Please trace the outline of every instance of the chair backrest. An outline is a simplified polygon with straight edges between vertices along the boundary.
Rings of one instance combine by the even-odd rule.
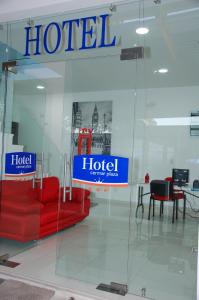
[[[173,182],[173,178],[171,177],[166,177],[165,180],[171,182]]]
[[[172,182],[164,180],[152,180],[150,184],[150,190],[151,194],[153,194],[157,196],[164,197],[168,199],[170,199],[172,197],[173,191]]]

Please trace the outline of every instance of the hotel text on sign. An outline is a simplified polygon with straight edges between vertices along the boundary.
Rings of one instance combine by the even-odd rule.
[[[58,22],[53,21],[47,24],[38,24],[34,26],[29,26],[24,28],[26,37],[25,44],[25,51],[24,56],[37,55],[52,54],[60,53],[60,51],[69,52],[77,50],[79,51],[100,48],[115,47],[119,41],[119,37],[110,34],[110,21],[111,15],[107,14],[105,14],[98,16],[92,16],[67,20],[65,20]]]
[[[128,165],[129,161],[128,158],[119,157],[115,156],[95,155],[78,155],[74,157],[73,174],[73,182],[85,184],[90,184],[102,186],[128,186]]]
[[[23,152],[16,152],[12,153],[7,153],[6,155],[5,174],[5,175],[10,176],[16,175],[17,176],[31,175],[35,173],[36,171],[36,155],[35,153]]]

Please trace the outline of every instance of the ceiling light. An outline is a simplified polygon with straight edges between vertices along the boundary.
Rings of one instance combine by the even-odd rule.
[[[164,74],[168,73],[168,69],[164,68],[162,68],[158,70],[159,73]]]
[[[45,87],[41,85],[39,85],[38,84],[37,89],[41,90],[45,89]]]
[[[177,117],[175,118],[159,118],[147,119],[143,119],[143,120],[147,127],[148,126],[192,126],[198,126],[199,124],[199,117]]]
[[[136,29],[136,33],[140,35],[144,35],[149,33],[149,29],[145,27],[140,27]]]
[[[199,10],[199,7],[194,7],[196,8],[192,8],[184,10],[177,11],[168,13],[167,16],[173,16],[189,13],[194,12]]]
[[[124,25],[126,23],[138,22],[140,22],[154,20],[157,18],[155,16],[151,16],[149,17],[139,18],[131,19],[127,19],[123,21]]]

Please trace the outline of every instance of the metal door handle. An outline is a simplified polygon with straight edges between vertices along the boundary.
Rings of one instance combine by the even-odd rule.
[[[64,157],[64,172],[63,187],[63,201],[65,204],[66,200],[66,186],[67,172],[67,154],[65,154]]]

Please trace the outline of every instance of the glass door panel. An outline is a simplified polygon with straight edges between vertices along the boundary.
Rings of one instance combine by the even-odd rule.
[[[66,62],[66,70],[70,70],[68,83],[65,91],[64,112],[63,118],[64,122],[62,137],[67,154],[65,172],[62,166],[67,185],[65,198],[61,194],[58,229],[63,226],[64,218],[68,218],[68,226],[72,227],[60,234],[58,241],[56,273],[60,275],[92,283],[96,285],[102,283],[109,284],[113,282],[127,284],[127,274],[129,227],[129,219],[130,215],[132,186],[116,187],[103,184],[99,178],[95,177],[96,182],[78,184],[77,180],[72,182],[72,189],[70,194],[71,176],[74,169],[78,168],[74,161],[83,154],[85,159],[97,159],[104,159],[106,165],[113,156],[121,157],[129,159],[129,178],[126,182],[131,183],[134,111],[135,95],[131,80],[135,77],[136,61],[120,62],[120,56],[116,55],[88,60]],[[111,169],[108,175],[112,176],[116,175]]]
[[[143,196],[144,212],[139,207],[137,218],[133,212],[131,220],[131,227],[129,271],[129,291],[139,295],[143,294],[150,298],[163,300],[170,299],[196,299],[197,254],[192,250],[198,247],[198,220],[197,191],[193,191],[193,181],[198,178],[198,153],[199,141],[196,134],[191,133],[197,131],[198,93],[198,53],[195,49],[195,33],[199,28],[198,16],[198,8],[195,1],[175,1],[156,4],[151,2],[143,1],[142,10],[145,18],[140,20],[142,27],[149,28],[149,33],[142,37],[146,46],[150,52],[150,57],[145,57],[144,61],[138,62],[137,75],[138,84],[134,142],[134,166],[136,159],[138,168],[134,178],[134,184],[144,189],[143,193],[150,193],[150,184],[144,184],[145,174],[149,174],[150,180],[164,180],[169,177],[172,181],[172,169],[189,169],[189,182],[183,186],[174,186],[174,190],[185,194],[187,200],[185,220],[183,217],[184,204],[183,197],[179,198],[174,218],[174,223],[172,223],[173,201],[164,203],[164,214],[160,210],[161,197],[155,204],[155,211],[151,213],[150,220],[148,220],[150,195]],[[184,30],[184,24],[188,24]],[[191,113],[196,114],[192,118]]]
[[[62,141],[62,163],[60,176],[62,184],[60,196],[58,226],[58,230],[69,227],[58,236],[56,274],[91,283],[96,286],[101,283],[108,284],[115,282],[127,285],[128,281],[129,239],[130,234],[129,225],[132,209],[132,199],[136,191],[132,183],[133,156],[134,118],[136,105],[137,75],[136,77],[137,65],[136,54],[129,59],[120,56],[121,48],[116,46],[111,55],[107,54],[101,56],[96,53],[95,57],[71,60],[65,63],[65,74],[63,110]],[[88,173],[97,177],[87,183],[85,178],[79,177],[79,182],[74,174],[79,175],[80,169],[80,163],[75,164],[82,158],[85,163],[96,162],[96,167],[100,169],[99,161],[100,161],[102,170],[108,162],[111,169],[108,176],[114,177],[113,166],[110,159],[114,157],[129,159],[127,177],[128,186],[124,187],[115,185],[110,186],[105,184],[99,173]],[[124,25],[120,31],[123,41],[122,48],[133,48],[140,45],[135,32],[135,21],[138,15],[138,6],[135,2],[133,5],[118,6],[112,16],[116,27],[120,24]],[[130,39],[125,35],[125,28],[131,31],[132,35]],[[113,183],[117,183],[117,180],[112,178]],[[97,155],[99,160],[95,161]]]
[[[9,256],[13,256],[37,244],[37,240],[40,239],[40,213],[42,206],[39,193],[37,180],[40,162],[39,161],[42,151],[44,127],[45,101],[45,91],[38,89],[39,84],[41,87],[41,81],[28,74],[31,66],[23,67],[16,66],[7,68],[3,71],[1,83],[1,179],[1,195],[0,199],[1,203],[0,220],[0,255],[8,254]]]

